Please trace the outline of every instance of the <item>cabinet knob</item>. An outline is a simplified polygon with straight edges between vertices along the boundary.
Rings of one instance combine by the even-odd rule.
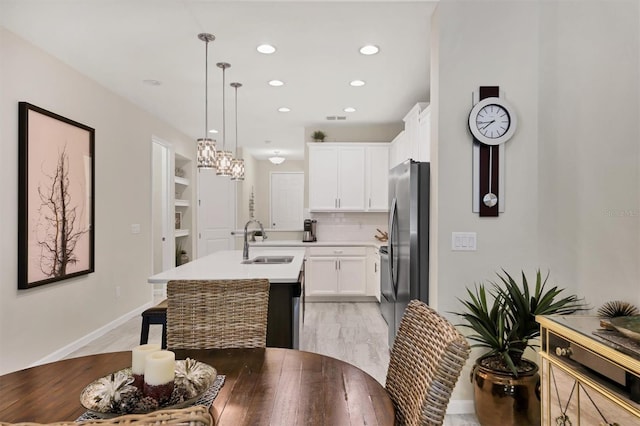
[[[569,347],[564,348],[558,347],[556,347],[555,351],[557,356],[566,357],[570,357],[572,354],[572,349]]]

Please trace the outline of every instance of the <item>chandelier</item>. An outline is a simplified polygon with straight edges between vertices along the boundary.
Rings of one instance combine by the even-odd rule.
[[[215,164],[216,156],[215,141],[207,137],[208,129],[208,43],[216,39],[214,35],[207,33],[201,33],[197,35],[199,39],[205,42],[205,122],[204,137],[197,139],[197,168],[214,168]]]
[[[231,164],[233,159],[233,155],[231,151],[225,151],[225,141],[226,137],[225,132],[225,123],[226,119],[225,112],[225,70],[231,66],[229,63],[221,62],[216,65],[222,69],[222,110],[222,149],[216,152],[216,174],[222,176],[231,176]]]

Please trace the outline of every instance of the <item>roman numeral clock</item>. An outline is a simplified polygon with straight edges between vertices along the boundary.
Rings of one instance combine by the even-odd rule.
[[[473,95],[474,104],[468,117],[468,125],[473,138],[473,213],[479,213],[480,217],[498,216],[500,212],[504,212],[504,144],[514,135],[516,128],[517,119],[514,108],[502,97],[498,86],[481,86],[478,92]]]

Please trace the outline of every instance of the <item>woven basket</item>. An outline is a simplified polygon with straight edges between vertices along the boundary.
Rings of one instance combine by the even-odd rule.
[[[167,425],[202,426],[208,426],[214,424],[208,409],[203,406],[193,406],[188,408],[169,410],[161,410],[146,414],[131,414],[108,419],[94,420],[89,420],[81,422],[34,423],[8,423],[0,422],[2,426],[79,426],[92,425],[133,425],[138,426]]]
[[[243,280],[179,280],[169,281],[167,287],[168,304],[167,313],[167,346],[171,349],[257,348],[266,346],[267,315],[270,285],[268,279],[247,279]]]
[[[459,377],[461,370],[470,354],[470,345],[451,323],[425,304],[417,300],[412,300],[405,311],[392,349],[385,387],[394,404],[396,416],[396,425],[442,425],[451,394]]]

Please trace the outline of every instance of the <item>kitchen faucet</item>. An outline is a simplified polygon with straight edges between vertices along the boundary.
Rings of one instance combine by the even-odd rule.
[[[268,238],[267,237],[262,224],[261,222],[255,219],[251,219],[245,224],[244,231],[244,235],[243,256],[243,260],[248,260],[249,256],[249,248],[247,234],[248,227],[251,222],[254,222],[258,224],[260,228],[263,238],[264,239]]]

